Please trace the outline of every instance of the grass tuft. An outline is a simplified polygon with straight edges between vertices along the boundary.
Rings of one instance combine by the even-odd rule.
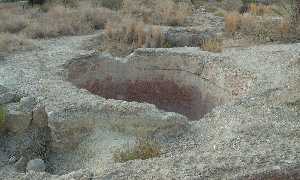
[[[115,162],[124,162],[132,160],[141,159],[143,160],[152,158],[157,157],[159,157],[161,153],[161,149],[160,145],[156,142],[147,138],[143,138],[141,139],[137,139],[133,147],[124,147],[124,149],[120,149],[114,152],[113,154],[113,158]]]
[[[4,106],[0,105],[0,128],[2,128],[4,124],[5,120],[5,115],[6,115]]]
[[[238,29],[240,22],[240,15],[238,13],[234,12],[230,13],[226,15],[225,16],[225,30],[230,33],[235,33]]]
[[[201,46],[201,48],[205,51],[213,52],[218,53],[223,51],[223,40],[218,38],[211,38],[213,39],[204,40]]]

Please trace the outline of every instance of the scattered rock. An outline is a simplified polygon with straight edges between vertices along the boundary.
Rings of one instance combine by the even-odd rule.
[[[30,160],[27,164],[26,171],[30,171],[43,172],[46,170],[46,166],[43,160],[41,159],[33,159],[35,160]]]

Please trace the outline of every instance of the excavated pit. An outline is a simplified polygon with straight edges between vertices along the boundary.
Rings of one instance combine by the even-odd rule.
[[[160,109],[170,112],[176,112],[186,116],[187,117],[192,120],[197,120],[204,116],[211,108],[212,104],[208,98],[203,96],[201,92],[197,87],[193,86],[183,86],[178,84],[174,81],[162,78],[161,79],[143,80],[130,80],[114,81],[110,75],[103,80],[90,80],[80,85],[80,87],[88,90],[94,94],[110,99],[114,99],[127,101],[131,102],[134,101],[144,103],[144,102],[156,105]]]
[[[157,54],[153,56],[135,54],[123,59],[114,58],[109,56],[97,55],[77,58],[65,64],[66,76],[67,80],[71,82],[79,88],[88,90],[92,93],[108,99],[125,100],[123,101],[155,104],[159,109],[169,112],[175,112],[183,115],[192,120],[198,120],[217,106],[232,100],[234,90],[219,87],[218,83],[226,84],[227,79],[234,82],[234,78],[241,78],[234,73],[231,69],[228,74],[220,74],[222,66],[216,63],[216,66],[208,66],[209,69],[205,69],[202,63],[203,58],[199,59],[194,56],[190,57],[186,57],[179,55],[174,56],[167,54],[166,56]],[[196,73],[183,69],[190,67],[203,70],[203,76],[206,72],[213,73],[221,77],[224,76],[223,80],[214,79],[210,81]],[[241,83],[239,79],[235,82]],[[182,65],[182,69],[177,67]],[[231,82],[230,84],[236,85]]]

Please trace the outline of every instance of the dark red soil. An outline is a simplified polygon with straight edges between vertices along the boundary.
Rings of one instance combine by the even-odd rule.
[[[146,81],[140,80],[132,81],[130,80],[118,82],[115,82],[109,77],[102,81],[98,80],[90,80],[80,87],[86,89],[95,94],[109,99],[115,99],[128,101],[145,102],[149,103],[154,104],[159,108],[171,112],[177,112],[186,116],[192,120],[199,120],[202,116],[208,112],[209,102],[207,98],[202,97],[202,95],[197,88],[190,86],[189,87],[177,85],[175,82],[168,80],[156,80]]]

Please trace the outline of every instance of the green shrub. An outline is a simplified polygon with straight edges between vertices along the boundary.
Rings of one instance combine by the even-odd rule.
[[[161,148],[159,144],[156,142],[147,138],[142,138],[144,139],[137,139],[137,140],[132,148],[128,147],[123,148],[125,149],[120,149],[115,152],[114,151],[113,158],[115,162],[124,162],[137,159],[141,159],[143,160],[151,158],[158,157],[159,156],[161,152]]]
[[[120,9],[122,5],[123,0],[100,0],[100,4],[104,7],[109,8],[115,10]]]
[[[6,112],[5,114],[5,109],[1,104],[0,107],[0,129],[2,127],[5,121],[5,116]]]

